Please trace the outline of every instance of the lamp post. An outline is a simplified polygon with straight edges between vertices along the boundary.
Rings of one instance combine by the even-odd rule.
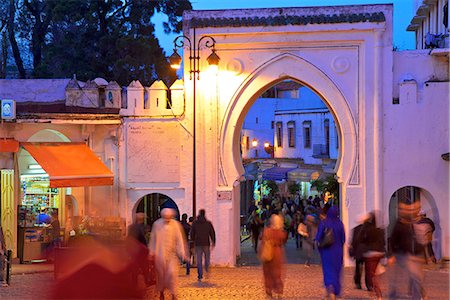
[[[255,150],[255,160],[258,156],[258,151],[257,149],[258,143],[257,139],[253,139],[252,142],[252,146]]]
[[[270,157],[273,158],[274,158],[274,146],[270,145],[269,141],[264,143],[264,148],[266,152],[266,153],[270,154]]]
[[[181,56],[177,53],[177,49],[181,48],[185,48],[189,50],[189,70],[190,78],[193,82],[193,160],[192,199],[193,217],[196,217],[196,81],[200,79],[200,51],[202,46],[211,49],[212,53],[207,58],[208,65],[218,66],[220,58],[215,52],[215,46],[216,40],[212,37],[207,35],[201,37],[197,42],[196,37],[196,30],[194,27],[193,32],[192,41],[188,36],[184,35],[177,36],[174,40],[174,53],[169,57],[169,61],[172,68],[179,69],[181,65],[182,60]]]

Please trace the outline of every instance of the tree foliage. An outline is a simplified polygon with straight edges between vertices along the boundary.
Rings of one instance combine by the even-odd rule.
[[[138,0],[67,0],[63,1],[45,0],[11,0],[17,10],[14,15],[15,23],[11,29],[15,30],[14,39],[26,41],[25,50],[32,55],[32,72],[28,76],[39,78],[52,78],[71,77],[75,73],[79,79],[84,80],[92,79],[96,77],[103,77],[109,80],[116,80],[119,84],[126,85],[137,79],[147,85],[156,79],[162,79],[168,84],[172,83],[176,76],[174,71],[170,69],[163,50],[160,46],[155,33],[155,27],[151,20],[155,13],[165,13],[168,17],[168,22],[164,23],[165,32],[181,32],[181,16],[183,11],[192,8],[190,2],[186,0],[164,0],[160,1]],[[16,60],[16,65],[20,65],[20,61]]]

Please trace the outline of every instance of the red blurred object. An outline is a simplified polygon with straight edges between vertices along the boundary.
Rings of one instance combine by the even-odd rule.
[[[55,256],[55,276],[57,281],[53,291],[53,298],[58,299],[137,299],[145,297],[145,285],[141,286],[133,280],[131,274],[136,271],[135,269],[136,252],[140,251],[135,244],[129,242],[120,244],[110,245],[105,245],[95,241],[88,240],[80,243],[74,247],[56,249]]]

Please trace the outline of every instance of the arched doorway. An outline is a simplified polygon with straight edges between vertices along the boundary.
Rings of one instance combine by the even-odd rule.
[[[246,115],[259,96],[270,87],[286,80],[290,80],[301,83],[310,88],[321,97],[328,108],[336,124],[336,134],[339,144],[339,148],[346,151],[339,151],[334,169],[335,177],[340,185],[339,192],[339,199],[347,199],[347,185],[359,184],[360,176],[357,161],[357,130],[354,118],[347,101],[337,86],[316,66],[303,58],[290,53],[283,53],[266,62],[254,71],[243,84],[232,100],[223,123],[221,134],[222,138],[221,151],[225,181],[241,181],[245,172],[242,162],[240,144],[241,130]],[[235,209],[235,224],[239,229],[240,221],[239,210]],[[345,225],[348,221],[348,215],[346,210],[342,210],[341,216]],[[234,207],[240,208],[240,199],[235,199]],[[235,252],[239,253],[240,244],[235,244]],[[235,241],[239,243],[240,239],[236,237]],[[233,184],[234,188],[239,185]]]
[[[435,228],[433,235],[433,247],[436,258],[439,259],[442,257],[442,230],[440,224],[440,216],[434,197],[425,189],[415,186],[403,186],[395,191],[392,195],[389,202],[389,217],[388,234],[390,233],[398,217],[398,204],[403,203],[410,204],[419,202],[420,208],[420,212],[425,214],[430,219],[434,222]]]
[[[240,187],[241,241],[241,262],[247,264],[255,254],[249,250],[250,243],[249,230],[255,234],[255,225],[248,222],[255,219],[249,215],[256,213],[264,223],[272,213],[280,214],[284,217],[289,235],[295,237],[295,242],[290,239],[285,248],[291,263],[305,262],[306,258],[297,259],[303,252],[301,240],[296,229],[305,212],[318,219],[318,211],[331,205],[340,205],[339,196],[339,185],[334,178],[337,159],[340,153],[338,128],[333,115],[323,98],[304,83],[288,78],[274,84],[261,93],[249,110],[243,122],[240,141],[243,165],[245,172],[245,181],[241,181]],[[295,251],[298,255],[288,255]]]
[[[154,222],[160,217],[160,211],[164,208],[171,208],[175,209],[177,213],[176,215],[176,219],[179,219],[180,215],[178,207],[174,200],[168,196],[160,193],[152,193],[144,196],[138,200],[133,214],[141,212],[146,214],[147,218],[145,221],[145,224],[151,227]]]

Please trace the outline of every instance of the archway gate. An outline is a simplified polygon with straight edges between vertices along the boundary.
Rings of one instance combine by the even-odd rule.
[[[233,265],[239,252],[239,183],[244,173],[240,152],[240,132],[246,114],[253,103],[266,88],[285,79],[292,79],[306,84],[317,92],[328,106],[338,124],[341,153],[335,170],[341,185],[342,217],[347,233],[355,224],[355,215],[375,209],[388,210],[389,197],[384,194],[381,180],[382,146],[381,127],[382,101],[392,98],[392,5],[367,5],[361,6],[204,11],[189,11],[184,14],[183,33],[192,38],[195,30],[197,42],[202,36],[208,35],[214,37],[216,50],[221,59],[218,74],[213,74],[203,71],[207,65],[205,59],[211,50],[200,48],[200,77],[194,91],[188,63],[184,66],[185,91],[187,102],[186,117],[192,119],[193,107],[189,101],[196,92],[196,207],[207,209],[207,215],[215,224],[218,243],[212,259],[215,264]],[[190,57],[187,48],[183,57]]]

